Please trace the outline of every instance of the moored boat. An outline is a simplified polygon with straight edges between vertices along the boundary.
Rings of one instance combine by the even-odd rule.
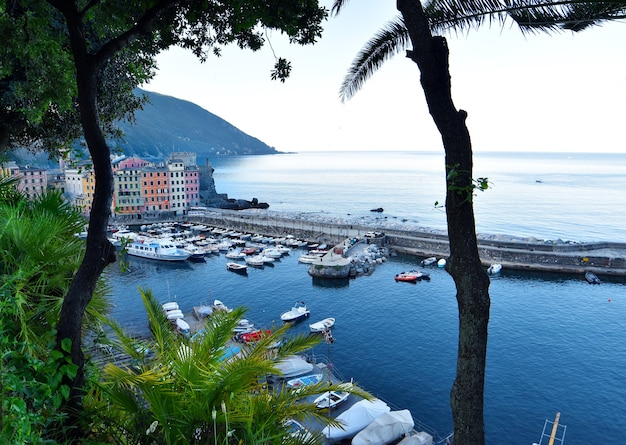
[[[594,273],[590,271],[586,271],[585,274],[585,278],[589,284],[599,284],[602,282],[601,281]]]
[[[493,263],[495,264],[491,264],[487,270],[488,274],[494,275],[498,273],[502,270],[502,265],[498,263]]]
[[[140,239],[134,241],[126,247],[128,255],[149,259],[165,261],[186,261],[191,255],[190,253],[182,249],[178,249],[174,244],[168,241],[156,239]]]
[[[316,373],[294,378],[289,380],[285,383],[287,387],[292,388],[299,388],[305,386],[319,383],[323,378],[323,373]]]
[[[307,307],[305,303],[301,301],[295,303],[291,310],[288,311],[281,314],[281,320],[285,322],[293,322],[309,316],[310,315],[310,311]]]
[[[348,398],[350,394],[344,391],[328,391],[316,398],[313,402],[318,409],[332,409],[336,407],[340,404],[344,402]]]
[[[227,264],[226,262],[226,269],[234,272],[242,274],[246,274],[247,272],[247,265],[245,264],[241,264],[232,262],[228,262]]]
[[[310,324],[309,327],[311,332],[322,332],[326,330],[331,328],[335,323],[335,318],[331,317],[329,317],[320,321]]]
[[[430,257],[422,260],[420,263],[423,267],[429,266],[435,264],[437,261],[436,257]]]
[[[417,282],[418,278],[416,273],[408,272],[402,272],[400,273],[395,275],[394,279],[398,282],[409,282],[413,283]]]

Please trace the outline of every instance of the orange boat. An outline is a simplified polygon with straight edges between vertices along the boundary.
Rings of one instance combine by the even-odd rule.
[[[395,281],[409,282],[413,282],[413,283],[417,282],[418,278],[419,278],[417,274],[412,272],[402,272],[396,275],[395,276]]]

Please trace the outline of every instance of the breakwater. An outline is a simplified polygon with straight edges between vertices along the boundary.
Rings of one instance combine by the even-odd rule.
[[[288,234],[310,241],[324,242],[330,245],[338,244],[347,238],[359,238],[374,234],[379,236],[371,237],[370,241],[382,244],[392,251],[422,257],[446,257],[450,254],[447,234],[441,231],[412,227],[384,220],[374,223],[361,224],[357,222],[318,218],[313,218],[308,214],[285,214],[266,211],[233,211],[214,209],[201,215],[185,216],[186,220],[209,225],[271,236],[284,236]],[[521,239],[509,236],[497,235],[479,236],[478,245],[481,261],[486,265],[500,262],[505,268],[572,273],[578,273],[588,270],[605,275],[626,275],[626,244],[606,242],[583,243],[529,239]],[[155,222],[154,219],[143,218],[145,223]]]

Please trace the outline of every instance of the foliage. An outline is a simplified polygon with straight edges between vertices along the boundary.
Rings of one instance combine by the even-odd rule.
[[[297,392],[285,390],[277,391],[271,388],[266,376],[277,372],[275,366],[277,360],[304,351],[320,341],[316,338],[301,336],[286,339],[287,325],[252,345],[237,345],[237,354],[231,341],[232,331],[245,312],[241,307],[230,312],[217,313],[208,318],[204,330],[190,338],[186,338],[175,332],[151,292],[140,290],[147,313],[153,339],[137,341],[126,335],[121,327],[111,323],[116,336],[111,345],[132,358],[132,366],[124,368],[110,363],[105,366],[101,388],[89,394],[85,404],[101,417],[100,428],[92,428],[93,439],[115,438],[115,443],[134,444],[150,443],[161,444],[188,443],[233,444],[238,443],[259,444],[305,443],[289,436],[283,425],[288,418],[302,419],[312,417],[323,423],[332,422],[311,404],[295,403],[297,399],[329,390],[327,381],[301,389]],[[348,390],[367,397],[367,393],[339,384],[329,388]]]

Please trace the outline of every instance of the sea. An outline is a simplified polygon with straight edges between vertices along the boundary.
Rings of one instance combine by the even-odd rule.
[[[311,312],[310,320],[294,325],[290,333],[307,335],[308,323],[335,316],[334,344],[322,343],[312,352],[327,357],[346,379],[351,379],[398,409],[409,409],[415,418],[443,437],[453,430],[449,396],[456,369],[458,316],[453,279],[442,269],[430,268],[431,280],[412,284],[393,281],[394,274],[419,267],[419,257],[391,256],[370,275],[343,281],[315,281],[297,260],[301,252],[296,250],[270,267],[250,270],[246,277],[226,270],[224,256],[210,256],[202,263],[170,264],[131,257],[129,273],[111,265],[104,274],[111,288],[112,317],[136,335],[148,335],[147,322],[138,289],[151,289],[160,301],[177,301],[184,311],[217,298],[231,307],[246,306],[248,318],[261,328],[281,325],[280,315],[298,301],[305,301]],[[600,275],[602,285],[589,285],[581,275],[505,270],[490,283],[491,306],[485,388],[485,427],[487,444],[528,445],[540,441],[545,420],[553,420],[558,411],[566,432],[563,444],[626,443],[626,278]],[[377,227],[403,226],[445,231],[445,160],[442,152],[313,152],[212,159],[216,189],[232,198],[253,199],[270,204],[268,211],[313,219],[358,222]],[[475,153],[474,178],[488,178],[489,188],[474,197],[477,232],[486,236],[505,236],[567,242],[626,241],[626,154],[530,153]]]

